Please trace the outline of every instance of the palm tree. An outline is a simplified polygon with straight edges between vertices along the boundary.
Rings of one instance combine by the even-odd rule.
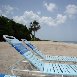
[[[34,35],[33,39],[35,40],[35,32],[38,32],[36,31],[40,29],[39,21],[38,23],[35,19],[34,21],[30,23],[30,28],[29,29],[31,32],[31,34],[33,30],[34,34],[33,37]]]

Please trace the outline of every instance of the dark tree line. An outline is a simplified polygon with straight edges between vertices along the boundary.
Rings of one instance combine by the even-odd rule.
[[[14,36],[20,40],[22,38],[26,39],[25,38],[28,40],[31,40],[30,32],[27,28],[26,25],[24,25],[17,23],[12,20],[7,18],[8,17],[0,16],[0,41],[3,41],[3,35],[10,35]]]
[[[26,27],[26,25],[21,24],[17,23],[11,19],[6,18],[8,17],[0,16],[0,41],[3,41],[3,35],[10,35],[15,36],[18,40],[19,38],[19,40],[23,38],[23,39],[32,40],[40,40],[40,39],[35,37],[35,33],[36,31],[40,29],[40,27],[39,23],[35,20],[32,22],[31,22],[29,26],[30,26],[29,29]],[[32,34],[32,30],[34,33],[34,34]]]

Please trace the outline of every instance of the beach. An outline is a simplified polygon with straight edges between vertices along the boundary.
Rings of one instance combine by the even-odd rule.
[[[38,46],[36,47],[44,53],[44,54],[48,55],[52,55],[57,56],[55,55],[68,56],[76,56],[77,58],[77,44],[71,44],[73,43],[68,44],[68,43],[59,42],[45,41],[31,41],[31,43],[35,45],[36,46]],[[11,66],[18,61],[23,59],[23,58],[11,45],[6,42],[0,42],[0,73],[2,73],[11,74],[10,70],[10,66]]]

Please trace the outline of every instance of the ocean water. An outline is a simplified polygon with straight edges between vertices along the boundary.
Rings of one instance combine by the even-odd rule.
[[[63,41],[61,42],[70,43],[77,44],[77,41]]]

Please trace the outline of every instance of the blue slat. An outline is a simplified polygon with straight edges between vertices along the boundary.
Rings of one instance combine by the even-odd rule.
[[[49,56],[45,55],[40,51],[33,45],[29,42],[27,41],[25,41],[26,45],[28,46],[35,52],[46,60],[50,60],[63,61],[70,61],[77,62],[77,57],[73,57],[61,56]]]
[[[0,77],[4,77],[6,75],[1,73],[0,72]]]
[[[37,69],[40,70],[41,72],[45,74],[51,74],[52,75],[52,74],[56,74],[56,75],[59,74],[59,75],[77,75],[77,65],[69,65],[69,64],[57,64],[57,63],[56,64],[54,63],[53,65],[52,63],[46,63],[40,60],[40,58],[37,57],[35,54],[32,53],[31,51],[28,50],[26,50],[27,48],[22,45],[22,43],[21,44],[18,42],[15,43],[14,39],[11,43],[12,44],[13,41],[13,45],[18,52],[20,52],[20,54],[22,54],[30,63],[33,64]],[[69,58],[69,57],[65,57],[65,56],[53,56],[52,58],[51,56],[47,56],[47,58],[49,58],[49,59],[58,60],[60,59],[61,60],[62,57],[63,60],[68,61],[74,59],[74,57],[71,57]],[[37,52],[41,55],[43,56],[43,54],[40,51]],[[5,75],[1,75],[1,76],[5,76]],[[57,59],[57,58],[59,58]],[[14,43],[15,43],[15,44]],[[21,53],[22,52],[22,53]]]

